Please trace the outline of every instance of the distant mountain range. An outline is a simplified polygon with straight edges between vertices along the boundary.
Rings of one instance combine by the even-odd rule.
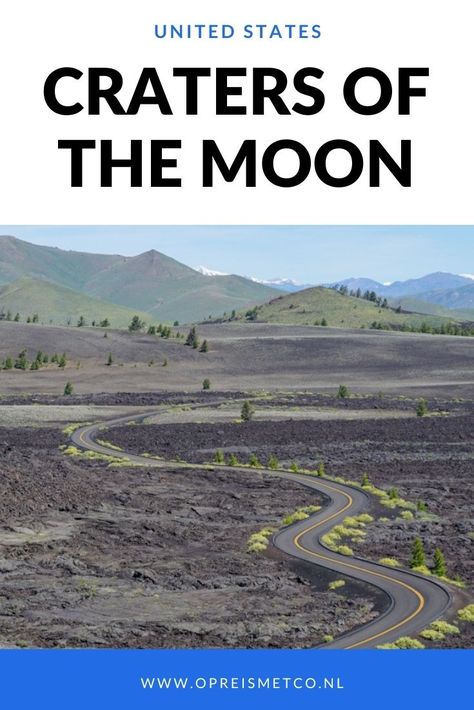
[[[132,257],[84,253],[31,244],[11,236],[0,236],[0,286],[10,286],[0,297],[0,309],[24,312],[30,303],[29,311],[39,311],[40,318],[44,321],[64,322],[64,318],[58,321],[58,313],[75,314],[80,308],[100,319],[109,317],[113,325],[120,325],[107,314],[116,306],[147,314],[149,321],[188,322],[206,319],[211,315],[218,315],[263,303],[279,292],[270,287],[236,275],[205,275],[155,250]],[[77,295],[94,300],[82,301],[78,300]],[[125,313],[116,313],[121,323]],[[38,298],[41,289],[44,297]],[[58,312],[56,305],[62,306]]]
[[[474,275],[466,274],[457,275],[445,272],[436,272],[418,278],[388,283],[383,283],[373,279],[361,277],[356,278],[352,277],[335,282],[320,284],[325,287],[346,286],[349,291],[373,291],[378,295],[385,297],[396,306],[408,307],[410,303],[425,313],[434,313],[429,304],[440,306],[449,310],[462,310],[474,308]],[[316,284],[301,283],[288,278],[275,278],[266,280],[249,277],[254,282],[266,285],[279,290],[292,293],[308,289]],[[196,268],[202,273],[208,275],[223,275],[222,272],[214,271],[201,266]],[[472,318],[474,314],[466,314]]]
[[[88,322],[109,319],[112,326],[123,327],[135,312],[149,323],[168,322],[195,322],[268,303],[284,292],[291,294],[312,289],[316,299],[322,299],[325,290],[284,278],[264,280],[219,272],[201,266],[194,269],[155,250],[151,250],[133,257],[68,251],[54,247],[34,245],[11,236],[0,236],[0,313],[20,314],[25,317],[37,312],[41,321],[59,323],[72,322],[82,314]],[[390,305],[409,311],[441,317],[451,317],[461,321],[474,321],[474,279],[467,274],[461,275],[438,272],[420,278],[386,284],[368,278],[351,278],[340,281],[350,291],[372,291],[388,300]],[[316,305],[311,301],[314,314],[318,312]],[[340,323],[346,319],[338,316]]]
[[[256,283],[262,284],[280,290],[288,292],[294,292],[310,288],[315,284],[304,284],[288,278],[280,278],[276,277],[271,279],[259,279],[255,277],[245,277]],[[223,276],[229,274],[215,270],[210,269],[204,266],[199,266],[194,269],[202,274],[210,276]]]

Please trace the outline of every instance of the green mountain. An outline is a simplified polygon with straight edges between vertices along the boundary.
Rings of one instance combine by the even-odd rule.
[[[449,318],[464,321],[474,322],[474,307],[470,308],[451,308],[440,305],[412,297],[405,297],[389,302],[394,308],[401,307],[404,311],[408,311],[426,314],[443,316]]]
[[[43,280],[25,277],[0,287],[0,312],[4,315],[9,311],[14,316],[19,313],[22,321],[34,314],[38,314],[39,322],[45,323],[68,324],[76,325],[80,316],[84,317],[89,325],[94,321],[98,322],[108,318],[112,327],[119,328],[126,327],[130,322],[133,315],[138,314],[144,320],[150,321],[149,315],[118,305],[104,302],[77,292],[65,287]]]
[[[371,302],[364,299],[344,295],[333,289],[322,287],[316,287],[286,295],[282,295],[257,308],[255,313],[257,321],[299,325],[307,325],[320,324],[324,318],[329,326],[347,328],[353,328],[370,327],[374,322],[393,328],[408,326],[421,327],[423,323],[435,327],[452,322],[456,322],[457,319],[440,316],[415,313],[398,313],[390,308],[382,308]]]
[[[148,320],[189,322],[252,306],[266,301],[279,291],[270,287],[238,276],[211,276],[202,274],[179,262],[154,250],[132,257],[113,255],[90,254],[30,244],[10,236],[0,236],[0,284],[7,284],[25,277],[48,281],[94,298],[131,309],[149,313]],[[33,303],[26,310],[38,310]],[[45,311],[45,318],[49,320],[53,317]]]

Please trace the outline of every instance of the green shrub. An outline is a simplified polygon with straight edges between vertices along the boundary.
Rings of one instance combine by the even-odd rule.
[[[274,470],[278,469],[279,465],[279,462],[277,458],[273,455],[271,455],[268,460],[268,461],[267,465],[270,470]]]
[[[324,636],[323,634],[322,641],[324,643],[331,643],[334,639],[334,637],[330,634],[325,634]]]
[[[346,385],[340,385],[338,389],[337,395],[337,398],[348,398],[349,396],[349,391]]]
[[[347,556],[351,556],[353,555],[353,551],[352,550],[349,546],[345,545],[341,545],[339,546],[338,546],[336,551],[340,554]]]
[[[431,623],[430,628],[431,628],[446,635],[455,634],[459,634],[460,632],[459,628],[455,625],[442,620],[438,620]]]
[[[211,381],[207,378],[205,378],[202,383],[202,389],[205,390],[210,390],[211,386]]]
[[[470,604],[463,608],[458,611],[458,617],[463,621],[470,622],[474,622],[474,603]]]
[[[267,545],[261,542],[256,542],[249,544],[247,547],[247,551],[250,553],[257,553],[265,551],[267,547]]]
[[[379,563],[390,567],[400,567],[401,563],[396,559],[394,558],[387,557],[379,559]]]
[[[442,640],[445,639],[445,635],[441,632],[434,629],[429,628],[422,631],[421,631],[419,635],[423,638],[427,640],[434,641]]]
[[[338,579],[333,581],[329,583],[328,588],[329,589],[331,590],[335,590],[345,586],[345,581],[343,580]]]
[[[302,510],[298,510],[286,516],[282,521],[282,526],[287,526],[299,521],[306,519],[310,516]]]
[[[290,471],[296,473],[300,470],[299,469],[297,464],[293,462],[290,466]]]
[[[231,453],[228,458],[228,462],[227,462],[229,466],[236,466],[240,463],[235,455],[236,454]]]
[[[400,517],[404,520],[407,521],[412,521],[414,520],[414,516],[412,512],[408,510],[403,510]]]
[[[425,648],[424,644],[417,640],[410,637],[401,637],[394,642],[383,644],[376,647],[379,649],[421,649]]]
[[[214,461],[215,463],[224,464],[225,462],[225,458],[224,454],[222,450],[217,450],[215,453],[214,457]]]
[[[71,382],[67,382],[64,388],[64,394],[65,396],[69,396],[73,394],[74,390],[74,388]]]
[[[258,468],[262,468],[262,465],[259,460],[257,456],[253,453],[252,453],[249,458],[248,464],[252,467]]]

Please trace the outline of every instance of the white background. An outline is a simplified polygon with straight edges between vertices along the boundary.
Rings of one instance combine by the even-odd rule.
[[[0,6],[0,222],[4,224],[284,224],[470,224],[474,219],[472,167],[474,158],[473,117],[471,0],[328,0],[317,3],[299,0],[263,2],[242,0],[237,4],[213,1],[89,0],[25,0]],[[228,160],[245,138],[257,139],[259,156],[274,139],[291,138],[304,143],[312,153],[327,140],[342,138],[355,142],[367,156],[368,139],[379,139],[396,158],[401,138],[413,140],[413,187],[403,189],[388,172],[383,172],[381,188],[369,188],[367,172],[353,187],[340,189],[325,187],[313,173],[299,188],[284,189],[270,185],[259,170],[256,188],[245,188],[242,178],[228,184],[219,179],[212,190],[201,186],[201,139],[214,138]],[[266,117],[217,117],[213,115],[212,80],[203,80],[200,116],[184,116],[183,80],[171,77],[174,66],[276,66],[291,75],[302,66],[316,66],[324,70],[325,107],[321,115],[278,117],[270,107]],[[101,116],[60,117],[49,111],[42,97],[45,77],[59,66],[107,66],[119,69],[125,77],[124,99],[129,98],[142,66],[157,66],[176,115],[163,117],[155,106],[146,107],[136,116],[114,116],[107,108]],[[147,183],[147,152],[145,148],[145,187],[130,189],[128,171],[117,171],[113,188],[99,188],[98,155],[86,154],[85,188],[69,187],[69,153],[57,149],[58,138],[113,139],[117,157],[126,157],[130,139],[175,138],[184,141],[178,162],[183,188],[148,188]],[[357,116],[345,106],[342,96],[343,79],[354,69],[364,66],[377,66],[395,80],[399,66],[429,66],[431,77],[416,80],[416,85],[427,86],[427,98],[414,98],[412,116],[398,116],[395,99],[385,113],[372,117]],[[231,23],[238,30],[246,23],[320,23],[323,37],[318,40],[159,40],[154,37],[154,23],[211,23]],[[74,100],[84,100],[86,81],[77,82]],[[244,99],[249,97],[250,80],[245,81]]]

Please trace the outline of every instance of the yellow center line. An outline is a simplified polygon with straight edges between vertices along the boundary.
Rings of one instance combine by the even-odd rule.
[[[352,649],[383,636],[405,624],[416,616],[423,608],[425,604],[425,598],[420,592],[410,585],[395,578],[388,575],[363,568],[358,565],[336,560],[334,558],[317,553],[307,548],[300,543],[300,539],[305,535],[349,509],[353,503],[353,498],[347,493],[335,487],[317,481],[319,486],[340,493],[347,498],[348,502],[341,510],[319,521],[296,535],[293,539],[295,546],[306,553],[317,558],[332,562],[336,561],[339,565],[363,572],[372,576],[388,580],[398,585],[407,589],[417,597],[418,603],[417,609],[401,621],[379,633],[373,635],[362,641],[347,646],[346,649]]]

